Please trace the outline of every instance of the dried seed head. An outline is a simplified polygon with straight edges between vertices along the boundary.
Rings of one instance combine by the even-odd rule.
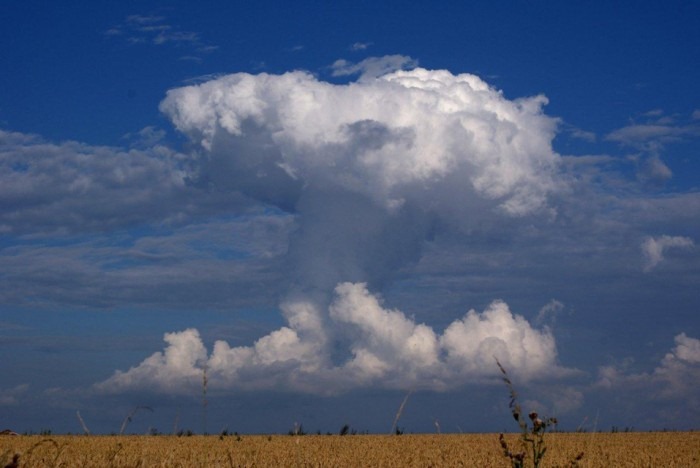
[[[533,428],[535,432],[539,432],[537,431],[544,429],[545,425],[543,421],[539,418],[536,417],[533,421]]]

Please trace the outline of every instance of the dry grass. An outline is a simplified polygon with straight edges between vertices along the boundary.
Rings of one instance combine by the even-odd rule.
[[[472,434],[442,435],[288,436],[284,435],[228,437],[210,436],[177,437],[171,436],[28,436],[0,437],[0,468],[10,463],[15,454],[19,454],[19,466],[44,467],[252,467],[278,466],[283,467],[333,467],[338,466],[371,467],[483,466],[506,467],[510,462],[503,457],[497,434]],[[548,451],[542,466],[549,467],[566,465],[573,454],[584,450],[586,455],[579,466],[586,467],[700,467],[700,432],[668,432],[664,433],[556,433],[547,435]],[[515,444],[520,434],[507,434],[506,440]]]

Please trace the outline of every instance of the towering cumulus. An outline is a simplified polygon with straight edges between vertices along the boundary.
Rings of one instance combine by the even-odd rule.
[[[289,293],[279,307],[288,323],[249,346],[233,348],[219,340],[208,355],[195,329],[166,335],[168,347],[127,372],[118,372],[100,387],[113,389],[154,384],[168,390],[197,374],[196,369],[207,364],[210,379],[230,388],[271,388],[282,384],[300,391],[332,393],[359,386],[446,389],[494,373],[494,356],[529,377],[566,371],[556,365],[556,345],[548,329],[537,330],[497,299],[482,314],[472,310],[440,332],[384,305],[377,292],[391,282],[397,270],[419,260],[426,240],[450,230],[467,232],[492,218],[521,218],[537,213],[555,214],[547,205],[547,196],[560,189],[557,177],[559,156],[551,149],[557,121],[541,112],[547,98],[539,96],[510,101],[475,75],[417,69],[394,72],[341,85],[321,81],[304,71],[277,75],[240,73],[169,91],[160,108],[197,148],[190,153],[188,182],[212,191],[236,193],[252,205],[271,206],[295,216],[297,226],[289,242]]]

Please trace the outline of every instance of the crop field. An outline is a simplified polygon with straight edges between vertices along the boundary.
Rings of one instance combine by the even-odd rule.
[[[291,436],[287,435],[223,436],[8,436],[0,437],[0,466],[55,467],[287,467],[392,467],[510,466],[510,461],[504,456],[497,434],[425,435],[404,435],[399,436],[377,435]],[[551,433],[546,436],[547,452],[540,467],[567,466],[578,453],[585,453],[578,466],[587,467],[700,467],[700,432],[659,432],[655,433]],[[514,447],[518,444],[518,434],[507,434],[506,441]],[[526,459],[526,467],[532,461]]]

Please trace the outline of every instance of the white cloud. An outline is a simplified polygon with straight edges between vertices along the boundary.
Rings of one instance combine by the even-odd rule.
[[[690,248],[694,246],[693,240],[687,237],[662,235],[658,237],[648,237],[642,242],[641,246],[645,261],[644,271],[652,271],[660,262],[664,260],[664,254],[668,249],[683,248]]]
[[[202,58],[200,57],[189,55],[185,55],[187,56],[182,56],[177,60],[193,62],[199,63],[202,62]]]
[[[684,140],[685,139],[700,137],[700,127],[697,122],[689,121],[682,123],[676,123],[672,117],[662,117],[653,122],[640,124],[634,124],[614,130],[604,138],[609,141],[613,141],[624,145],[636,147],[646,147]]]
[[[166,23],[167,18],[160,16],[135,14],[126,17],[125,22],[107,30],[105,34],[111,37],[124,37],[129,44],[151,44],[156,46],[171,45],[186,47],[189,53],[182,56],[180,60],[202,61],[202,55],[210,53],[218,49],[218,46],[205,43],[197,32],[182,30],[176,26]]]
[[[168,345],[163,352],[156,352],[139,365],[125,372],[117,371],[110,379],[95,385],[97,391],[107,393],[118,393],[129,390],[138,390],[149,389],[164,393],[173,394],[190,393],[195,388],[201,387],[203,376],[203,365],[206,361],[207,357],[206,351],[197,330],[189,329],[178,333],[165,333],[164,339]]]
[[[524,318],[512,314],[505,303],[497,301],[481,314],[471,309],[463,319],[455,321],[440,336],[428,325],[417,323],[399,311],[384,308],[378,298],[368,292],[364,284],[342,283],[335,290],[335,297],[327,312],[299,299],[283,306],[289,324],[261,338],[251,346],[230,347],[225,341],[217,341],[208,357],[196,330],[165,334],[167,347],[126,372],[117,372],[109,379],[96,385],[96,391],[117,392],[151,389],[163,393],[191,393],[206,364],[211,388],[221,390],[274,388],[318,394],[336,394],[355,388],[383,388],[444,390],[499,375],[495,359],[507,366],[511,374],[523,380],[560,376],[569,372],[557,365],[555,340],[548,330],[535,330]],[[338,362],[333,362],[333,355],[345,356]]]
[[[363,80],[343,85],[327,84],[304,72],[269,75],[236,74],[170,91],[160,107],[180,130],[202,147],[194,180],[224,191],[240,192],[254,201],[271,204],[296,214],[299,227],[290,240],[291,292],[280,307],[288,325],[257,340],[252,346],[231,347],[225,341],[217,341],[207,361],[212,387],[235,389],[284,388],[313,393],[336,393],[356,387],[445,389],[496,375],[495,356],[522,380],[566,373],[556,363],[556,345],[550,331],[533,329],[524,318],[511,313],[506,304],[497,300],[481,314],[473,310],[440,333],[397,310],[386,309],[366,285],[387,282],[397,269],[419,258],[434,219],[515,218],[544,210],[548,195],[559,189],[557,178],[559,156],[550,148],[557,122],[541,113],[546,100],[543,96],[510,101],[476,76],[429,70],[392,71],[407,61],[406,57],[362,61]],[[158,353],[137,367],[112,378],[146,388],[151,374],[178,377]],[[150,368],[155,365],[167,369],[159,374]],[[189,378],[193,370],[185,365],[184,378]]]
[[[670,168],[657,156],[653,156],[646,159],[643,164],[638,173],[638,176],[642,181],[656,183],[664,183],[672,178],[673,174]]]
[[[418,66],[418,62],[410,57],[401,55],[390,55],[381,57],[372,57],[365,59],[358,63],[352,63],[342,59],[337,60],[331,67],[333,71],[331,75],[337,76],[360,75],[360,80],[372,79],[400,70],[412,69]]]
[[[561,313],[564,308],[564,304],[557,300],[553,299],[540,309],[535,319],[535,323],[537,324],[548,323],[546,322],[552,323],[556,321],[557,316]]]
[[[555,340],[547,329],[540,331],[533,329],[523,317],[512,314],[504,302],[495,301],[481,315],[471,310],[464,319],[452,323],[445,331],[441,339],[441,344],[448,354],[448,362],[468,373],[477,373],[487,372],[493,358],[497,357],[510,373],[526,380],[532,379],[548,374],[556,374],[559,370],[554,361],[556,354]]]
[[[684,131],[678,128],[664,125],[643,124],[632,125],[615,130],[606,136],[606,140],[613,141],[626,144],[633,145],[656,139],[676,139],[683,135]]]
[[[367,195],[386,207],[399,206],[413,191],[429,189],[455,190],[446,182],[459,175],[480,197],[499,201],[502,208],[510,214],[524,214],[543,207],[547,194],[556,189],[555,176],[558,158],[551,148],[556,121],[542,114],[541,108],[547,100],[540,96],[510,102],[474,75],[453,75],[446,71],[415,70],[390,73],[374,79],[343,85],[324,83],[306,73],[294,72],[281,75],[260,75],[236,74],[198,85],[171,90],[160,107],[179,129],[210,152],[207,177],[214,178],[219,174],[240,186],[255,183],[248,193],[278,203],[296,203],[300,185],[315,189],[328,187]]]
[[[143,149],[156,146],[162,142],[166,134],[167,133],[163,130],[153,126],[148,126],[135,133],[128,133],[123,136],[123,138],[130,141],[130,145],[135,148],[139,148]]]
[[[438,339],[433,330],[424,324],[417,324],[399,311],[384,309],[376,297],[370,294],[364,284],[343,283],[336,288],[337,298],[330,308],[330,317],[337,322],[349,325],[354,329],[351,333],[354,337],[351,347],[352,357],[343,367],[354,372],[360,380],[375,379],[381,380],[390,374],[392,379],[415,381],[420,385],[420,375],[439,375],[439,348]]]
[[[355,42],[350,46],[350,50],[354,51],[358,51],[365,50],[374,44],[371,42]]]
[[[11,388],[0,388],[0,406],[14,406],[19,405],[23,396],[26,395],[29,388],[29,384],[21,384]]]
[[[575,128],[570,130],[571,136],[575,138],[589,142],[595,142],[597,138],[595,133]]]
[[[126,22],[131,24],[142,25],[150,25],[154,24],[161,23],[165,18],[161,16],[151,15],[144,15],[136,14],[134,15],[130,15],[126,18]]]
[[[671,351],[666,354],[659,364],[652,372],[636,373],[628,373],[613,366],[600,367],[596,385],[601,388],[608,389],[616,389],[624,386],[629,392],[638,392],[646,399],[661,399],[686,400],[688,411],[700,411],[700,399],[698,399],[697,389],[700,385],[700,340],[687,336],[684,332],[675,336],[674,340],[676,345]]]
[[[435,231],[436,217],[446,224],[492,223],[544,209],[548,195],[557,190],[558,157],[550,148],[556,122],[542,113],[543,97],[510,101],[475,76],[416,70],[395,73],[366,82],[332,86],[304,73],[273,75],[231,75],[172,91],[162,106],[180,129],[212,150],[197,149],[187,156],[158,143],[163,131],[150,127],[128,137],[136,140],[132,150],[67,142],[55,143],[30,135],[0,131],[0,230],[9,235],[62,235],[70,241],[58,246],[26,244],[3,250],[0,265],[12,274],[0,289],[2,297],[22,303],[31,295],[44,303],[111,305],[127,302],[171,307],[202,302],[217,308],[232,303],[232,283],[271,293],[248,297],[270,301],[286,289],[317,288],[325,298],[313,301],[325,310],[335,284],[346,281],[369,282],[372,287],[387,281],[401,268],[420,259],[424,243]],[[231,255],[228,244],[245,237],[244,230],[268,225],[278,246],[254,245],[232,253],[260,261],[226,262],[212,251]],[[217,219],[224,214],[239,214],[275,203],[265,223],[234,227]],[[141,226],[174,228],[168,235],[135,234],[158,248],[131,248],[135,239],[119,231]],[[214,241],[196,226],[182,228],[194,221],[217,237]],[[95,233],[100,236],[89,240],[70,237]],[[210,252],[188,248],[211,243]],[[228,239],[220,233],[233,228]],[[278,258],[289,255],[284,266]]]
[[[398,269],[420,258],[423,245],[438,218],[449,224],[472,223],[479,219],[495,220],[545,211],[548,196],[562,188],[558,176],[559,156],[550,148],[557,122],[541,112],[546,99],[541,96],[511,101],[474,75],[415,69],[342,85],[323,82],[305,72],[294,72],[278,75],[240,73],[169,91],[161,107],[177,128],[202,148],[192,158],[193,182],[219,193],[239,192],[254,202],[275,205],[298,216],[299,228],[290,241],[291,282],[296,289],[315,289],[328,297],[336,284],[347,281],[377,283],[386,282]]]
[[[671,354],[666,356],[671,359],[675,357],[687,363],[700,363],[700,340],[689,337],[684,332],[675,337],[676,347]]]
[[[663,116],[664,112],[663,109],[653,109],[651,110],[646,112],[642,114],[642,116],[649,117],[659,117]]]

